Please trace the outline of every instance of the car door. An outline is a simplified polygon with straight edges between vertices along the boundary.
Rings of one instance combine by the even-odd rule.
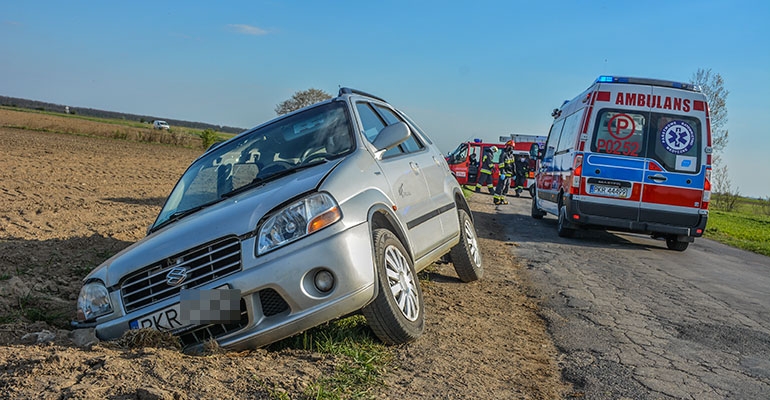
[[[378,163],[384,175],[390,186],[390,196],[396,205],[396,213],[399,219],[405,227],[416,258],[420,257],[432,249],[441,237],[435,233],[441,231],[440,221],[431,213],[434,209],[425,177],[421,165],[428,165],[432,162],[429,158],[429,153],[425,151],[412,154],[403,150],[410,145],[405,142],[398,146],[385,152]],[[369,142],[373,142],[381,130],[388,124],[380,112],[376,111],[372,103],[364,101],[359,101],[354,104],[360,119],[364,134]],[[414,140],[412,135],[406,142]]]

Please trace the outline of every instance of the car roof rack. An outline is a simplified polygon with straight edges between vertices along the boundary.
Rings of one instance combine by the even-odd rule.
[[[339,89],[339,91],[338,96],[342,96],[344,94],[355,94],[370,97],[387,103],[387,101],[379,97],[359,90],[346,87],[343,87]]]

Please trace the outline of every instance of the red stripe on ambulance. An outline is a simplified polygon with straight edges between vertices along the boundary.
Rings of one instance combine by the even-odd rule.
[[[702,189],[691,189],[651,184],[645,184],[642,196],[642,202],[647,203],[669,205],[687,207],[699,207],[702,199]]]

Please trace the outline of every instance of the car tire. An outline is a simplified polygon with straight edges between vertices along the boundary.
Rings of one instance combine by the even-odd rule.
[[[561,206],[559,210],[558,220],[557,227],[557,232],[558,236],[563,237],[571,237],[575,234],[575,229],[570,227],[571,225],[567,219],[567,215],[566,206]]]
[[[538,208],[536,196],[533,194],[530,196],[532,197],[531,208],[531,217],[535,219],[543,219],[543,218],[546,214],[546,213]]]
[[[422,334],[424,327],[424,305],[422,292],[412,260],[402,244],[394,234],[386,229],[376,229],[373,234],[376,267],[377,285],[377,295],[373,302],[363,308],[362,312],[375,335],[384,343],[393,345],[407,343],[416,339]]]
[[[461,209],[457,212],[460,226],[460,242],[451,249],[450,254],[456,272],[461,281],[466,282],[476,281],[482,278],[483,274],[483,267],[480,249],[474,225],[470,217],[465,210]]]
[[[689,242],[685,241],[680,241],[674,236],[670,236],[666,237],[666,244],[668,248],[668,249],[678,251],[684,251],[688,248]]]

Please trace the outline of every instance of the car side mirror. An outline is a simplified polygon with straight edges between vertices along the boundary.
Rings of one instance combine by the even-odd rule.
[[[397,123],[386,126],[377,136],[372,143],[379,153],[383,153],[388,150],[394,148],[408,139],[410,135],[410,131],[407,125],[403,122],[397,122]]]

